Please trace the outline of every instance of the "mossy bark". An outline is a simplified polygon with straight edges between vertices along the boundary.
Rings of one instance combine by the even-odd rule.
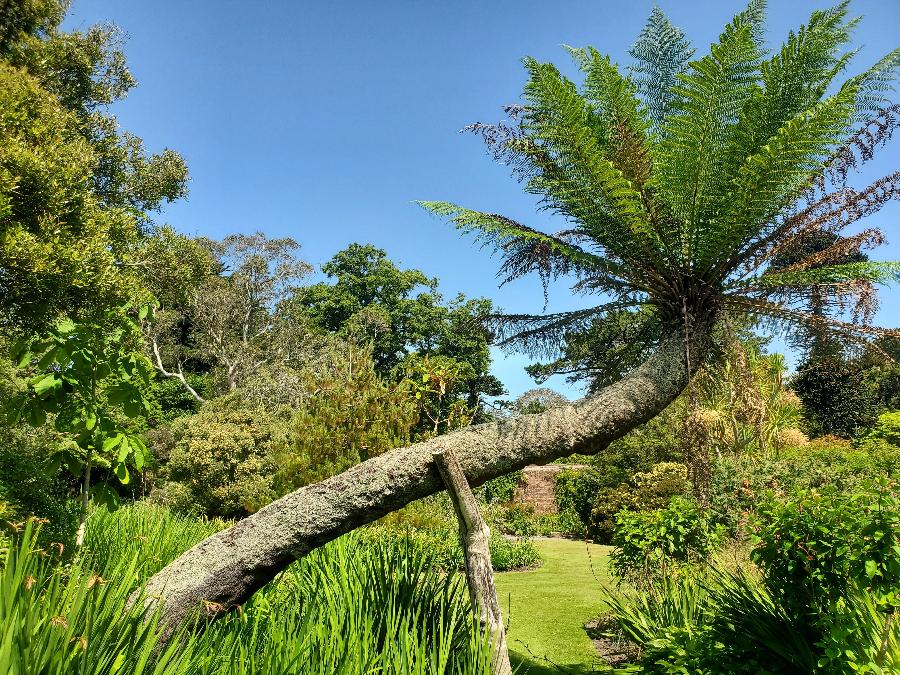
[[[148,607],[161,604],[162,620],[170,629],[196,617],[213,619],[242,603],[290,563],[330,540],[444,488],[432,454],[452,447],[471,486],[534,464],[543,464],[575,453],[596,454],[632,429],[657,415],[685,389],[689,379],[688,353],[691,368],[699,361],[709,345],[708,331],[694,331],[688,349],[683,334],[670,337],[643,363],[620,381],[577,403],[504,422],[481,424],[380,455],[321,482],[298,489],[191,548],[149,580],[144,598]]]

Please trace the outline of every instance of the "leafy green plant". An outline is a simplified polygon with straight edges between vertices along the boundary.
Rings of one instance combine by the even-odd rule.
[[[482,488],[482,492],[485,502],[489,504],[497,502],[502,503],[511,502],[516,489],[520,483],[522,478],[522,471],[515,471],[491,480],[484,484]]]
[[[138,506],[111,512],[100,510],[90,520],[83,554],[66,568],[35,547],[35,522],[29,522],[13,547],[7,551],[0,572],[0,671],[11,673],[110,675],[123,672],[138,675],[357,675],[362,672],[384,675],[490,675],[491,648],[472,614],[461,576],[434,574],[433,559],[402,541],[370,547],[360,536],[349,536],[307,556],[235,614],[201,632],[180,632],[161,648],[155,616],[143,616],[140,602],[128,610],[127,598],[156,567],[218,526],[172,516],[157,508]],[[148,553],[161,559],[143,567],[142,563]]]
[[[43,337],[19,340],[12,348],[12,357],[19,367],[33,372],[26,392],[11,400],[12,423],[23,417],[34,427],[45,425],[49,414],[54,414],[54,427],[72,438],[72,443],[56,454],[56,462],[65,464],[75,475],[82,475],[82,520],[76,540],[77,546],[82,543],[89,498],[114,506],[118,503],[118,493],[103,481],[92,485],[91,470],[96,463],[106,464],[123,485],[130,481],[129,465],[140,471],[150,457],[143,440],[122,418],[135,418],[150,410],[145,391],[153,374],[153,366],[136,347],[141,328],[126,312],[116,310],[108,313],[103,323],[76,323],[69,319],[62,320]],[[138,311],[138,320],[146,320],[152,313],[152,308],[145,306]]]
[[[646,511],[622,510],[617,516],[617,525],[613,540],[615,548],[610,557],[610,569],[619,579],[646,586],[659,576],[676,575],[695,563],[709,559],[722,542],[722,529],[711,522],[709,515],[690,498],[673,497],[666,508]]]
[[[769,501],[760,508],[754,530],[754,548],[751,557],[762,569],[766,586],[773,595],[816,641],[831,642],[823,660],[837,669],[845,664],[845,655],[833,643],[845,643],[856,630],[853,613],[847,621],[846,602],[860,589],[869,596],[886,615],[884,623],[885,641],[889,640],[892,618],[900,603],[900,497],[894,484],[883,480],[862,486],[850,494],[838,494],[833,488],[799,493],[788,499]],[[880,667],[877,657],[873,662]]]
[[[691,493],[691,485],[687,477],[687,468],[682,464],[671,462],[663,462],[655,465],[647,472],[639,472],[633,475],[629,483],[613,488],[602,489],[595,495],[590,516],[588,531],[595,540],[601,542],[612,542],[617,524],[617,515],[624,509],[635,511],[650,511],[667,507],[672,497],[687,495]]]
[[[154,499],[180,512],[211,517],[239,518],[254,512],[275,498],[274,479],[277,468],[275,456],[289,445],[288,422],[272,412],[246,405],[233,395],[210,402],[196,415],[178,419],[171,426],[172,437],[165,439],[168,461],[164,468],[165,480],[152,495]]]

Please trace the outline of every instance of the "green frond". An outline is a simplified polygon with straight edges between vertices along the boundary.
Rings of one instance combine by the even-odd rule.
[[[621,287],[625,285],[625,268],[608,259],[591,253],[558,237],[533,229],[496,214],[489,214],[461,207],[448,202],[434,201],[418,201],[419,205],[438,216],[448,220],[461,231],[475,234],[477,240],[503,254],[506,261],[500,272],[506,275],[504,282],[517,278],[530,271],[540,271],[539,266],[544,265],[544,273],[553,278],[577,269],[580,273],[607,279],[611,286]],[[523,252],[535,255],[530,262],[519,259]],[[533,251],[535,245],[540,247],[540,251]]]
[[[591,106],[578,92],[574,84],[562,76],[553,64],[542,64],[527,58],[525,64],[531,76],[524,90],[528,105],[524,127],[532,145],[522,148],[533,155],[541,170],[529,183],[529,190],[548,196],[548,204],[562,206],[562,211],[582,224],[602,246],[624,259],[658,254],[659,245],[640,193],[622,171],[607,158],[603,145],[607,136],[606,123],[593,112]]]
[[[761,84],[756,87],[742,110],[740,119],[729,136],[725,150],[730,168],[726,170],[728,175],[778,131],[784,123],[820,100],[836,75],[845,68],[854,52],[840,53],[841,48],[850,41],[852,30],[858,22],[857,18],[845,22],[848,2],[844,1],[834,8],[813,12],[807,24],[800,27],[797,32],[791,32],[782,47],[769,59],[760,64]]]
[[[863,73],[851,79],[848,83],[856,87],[857,97],[855,109],[854,122],[862,122],[881,109],[887,107],[891,102],[889,95],[894,92],[900,66],[900,47],[892,51]]]
[[[694,242],[703,225],[709,222],[719,198],[730,177],[722,172],[726,157],[722,151],[731,126],[738,120],[744,104],[755,90],[762,53],[758,33],[758,16],[763,7],[763,3],[752,3],[747,11],[740,14],[728,25],[717,43],[713,44],[708,55],[691,63],[689,71],[678,75],[679,82],[674,88],[676,113],[668,117],[663,127],[661,143],[654,157],[654,176],[652,183],[660,196],[670,207],[674,215],[685,227],[683,259],[692,262]]]
[[[840,92],[801,112],[788,122],[757,152],[746,159],[724,201],[727,205],[723,214],[715,220],[715,226],[707,230],[697,251],[697,264],[701,270],[716,266],[727,269],[740,259],[733,254],[745,249],[748,242],[765,234],[767,224],[785,207],[811,186],[835,146],[845,135],[852,112],[855,93],[852,87],[845,87]]]
[[[672,24],[666,15],[658,7],[654,7],[637,40],[629,52],[636,63],[630,68],[637,95],[646,108],[652,131],[657,132],[661,129],[665,120],[673,111],[674,94],[671,89],[677,84],[677,76],[685,71],[688,63],[694,52],[684,32]]]
[[[626,123],[636,132],[643,132],[648,124],[640,109],[640,101],[637,97],[634,83],[628,78],[623,76],[617,65],[612,62],[609,56],[603,55],[592,47],[585,48],[586,61],[582,69],[586,76],[584,84],[584,96],[593,105],[595,114],[605,121],[614,131],[616,126]]]
[[[824,266],[800,271],[765,274],[757,278],[752,284],[759,288],[792,288],[844,284],[851,282],[862,282],[887,285],[900,281],[900,262],[867,261],[863,262]]]
[[[608,56],[604,56],[591,47],[585,50],[589,60],[585,68],[584,96],[593,106],[594,114],[604,121],[609,129],[606,142],[608,159],[631,181],[641,187],[650,176],[651,166],[647,135],[649,130],[649,124],[637,95],[634,83],[622,75],[617,67]]]

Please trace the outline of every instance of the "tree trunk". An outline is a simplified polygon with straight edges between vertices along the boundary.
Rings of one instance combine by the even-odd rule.
[[[657,415],[683,391],[689,380],[687,353],[691,353],[691,368],[700,362],[709,345],[709,331],[697,326],[690,336],[690,350],[682,332],[673,334],[643,363],[618,382],[575,404],[521,417],[513,421],[480,424],[374,457],[322,482],[301,488],[271,503],[249,517],[199,543],[155,575],[147,582],[145,601],[151,607],[161,602],[161,621],[171,629],[195,617],[214,619],[245,600],[293,561],[341,535],[442,489],[442,482],[433,460],[433,452],[453,448],[470,484],[477,485],[532,464],[543,464],[575,453],[594,454],[604,449],[609,443]]]
[[[75,547],[79,548],[83,545],[86,529],[86,522],[89,506],[91,473],[92,463],[92,451],[88,448],[85,467],[83,476],[81,512],[79,526],[76,534]]]
[[[494,675],[512,675],[503,621],[494,583],[494,577],[490,553],[490,530],[480,513],[474,494],[452,449],[436,451],[433,456],[443,481],[452,500],[459,522],[461,544],[464,554],[467,582],[472,608],[479,612],[479,620],[483,629],[490,632],[493,652],[492,671]]]

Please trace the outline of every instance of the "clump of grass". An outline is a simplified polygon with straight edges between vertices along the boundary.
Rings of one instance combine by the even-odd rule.
[[[181,552],[225,524],[177,517],[160,508],[138,505],[111,513],[96,511],[91,518],[84,551],[67,564],[36,546],[36,524],[28,523],[4,557],[0,580],[0,672],[15,674],[150,675],[379,674],[390,675],[459,673],[463,675],[490,674],[491,648],[472,615],[461,576],[436,573],[434,558],[408,542],[372,542],[359,535],[346,536],[299,561],[253,598],[242,610],[197,632],[179,632],[162,648],[155,615],[145,615],[139,602],[129,610],[126,599],[147,577]]]

